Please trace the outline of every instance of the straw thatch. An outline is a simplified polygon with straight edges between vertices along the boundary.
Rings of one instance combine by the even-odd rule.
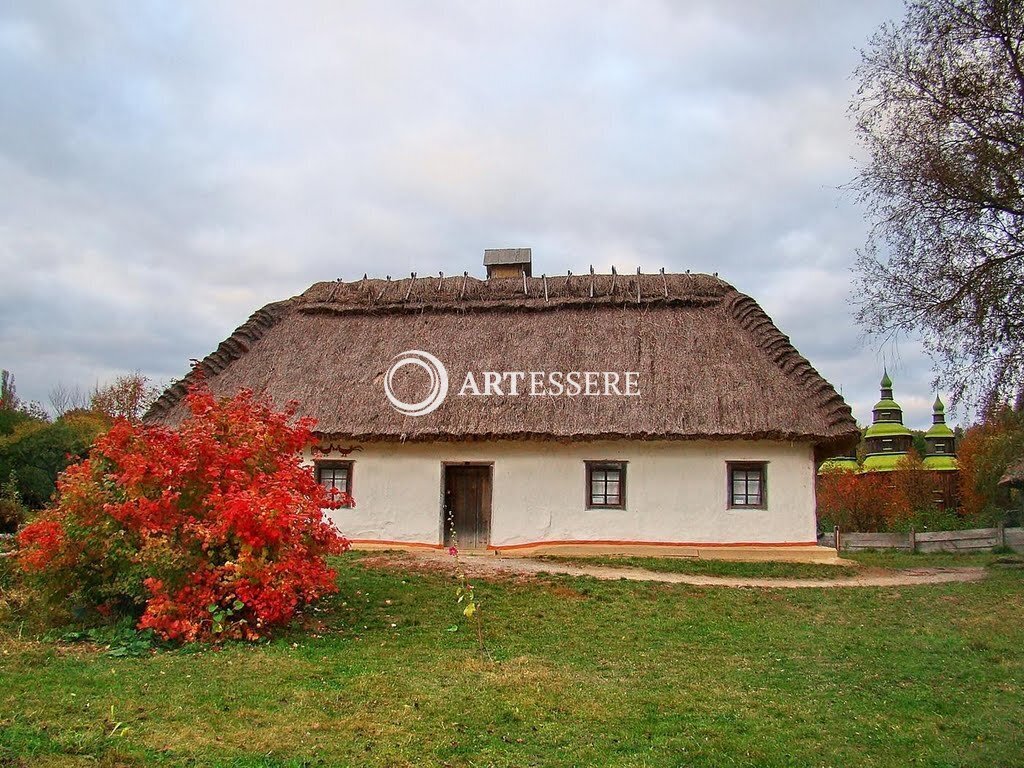
[[[999,485],[1003,485],[1018,488],[1024,488],[1024,458],[1015,463],[1011,464],[999,481]]]
[[[316,417],[322,434],[360,439],[431,440],[554,438],[559,439],[633,438],[646,439],[742,438],[811,441],[824,453],[853,445],[860,436],[847,404],[792,346],[755,302],[715,276],[664,273],[651,275],[593,275],[482,280],[465,276],[317,283],[300,296],[261,308],[199,365],[214,392],[223,395],[247,387],[279,404],[296,399],[302,414]],[[467,371],[639,371],[640,398],[592,397],[456,396]],[[395,356],[411,348],[435,353],[447,366],[452,383],[447,400],[434,412],[419,418],[402,416],[385,401],[382,379]],[[184,415],[181,400],[193,373],[167,390],[150,411],[150,420],[174,423]]]

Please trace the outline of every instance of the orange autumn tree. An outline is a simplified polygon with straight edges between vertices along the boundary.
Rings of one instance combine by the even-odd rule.
[[[88,458],[68,468],[59,481],[57,500],[18,535],[20,566],[48,598],[75,611],[136,617],[138,626],[171,640],[256,639],[291,621],[304,606],[337,589],[335,573],[326,563],[326,555],[347,549],[349,543],[324,519],[322,510],[352,503],[346,495],[329,496],[300,461],[300,450],[312,440],[313,420],[295,418],[295,403],[279,413],[246,390],[230,399],[216,400],[205,385],[192,386],[185,400],[190,413],[177,428],[137,424],[121,419],[94,444]]]
[[[967,430],[958,447],[958,459],[960,470],[960,497],[964,515],[1001,521],[1008,511],[1014,511],[1008,488],[999,485],[999,480],[1010,466],[1024,457],[1024,410],[1004,404],[993,408],[982,421]]]

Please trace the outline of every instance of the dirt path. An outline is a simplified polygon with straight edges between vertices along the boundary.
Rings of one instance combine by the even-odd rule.
[[[589,577],[606,580],[625,580],[722,587],[787,588],[892,587],[979,581],[985,578],[985,569],[980,567],[959,567],[955,568],[929,567],[880,572],[876,570],[867,573],[851,568],[851,575],[828,579],[727,577],[692,574],[660,572],[628,567],[588,566],[521,558],[468,555],[461,559],[467,575],[516,577],[527,578],[541,574],[554,574]],[[389,554],[365,558],[368,565],[398,566],[431,571],[451,571],[453,564],[450,556],[436,553],[395,554]]]

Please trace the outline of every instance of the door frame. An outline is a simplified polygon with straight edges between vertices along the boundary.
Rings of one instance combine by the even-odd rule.
[[[445,493],[447,482],[447,472],[449,467],[482,467],[487,469],[487,485],[489,508],[488,534],[486,546],[490,547],[491,534],[493,527],[494,465],[495,461],[441,461],[439,499],[439,545],[443,548],[446,536]]]

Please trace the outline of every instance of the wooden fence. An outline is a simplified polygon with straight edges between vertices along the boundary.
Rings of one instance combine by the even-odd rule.
[[[819,538],[820,546],[835,547],[839,551],[860,551],[870,549],[891,549],[912,552],[970,552],[987,551],[997,547],[1007,547],[1024,553],[1024,528],[1000,528],[971,529],[951,531],[929,531],[901,533],[845,532],[838,529]]]

